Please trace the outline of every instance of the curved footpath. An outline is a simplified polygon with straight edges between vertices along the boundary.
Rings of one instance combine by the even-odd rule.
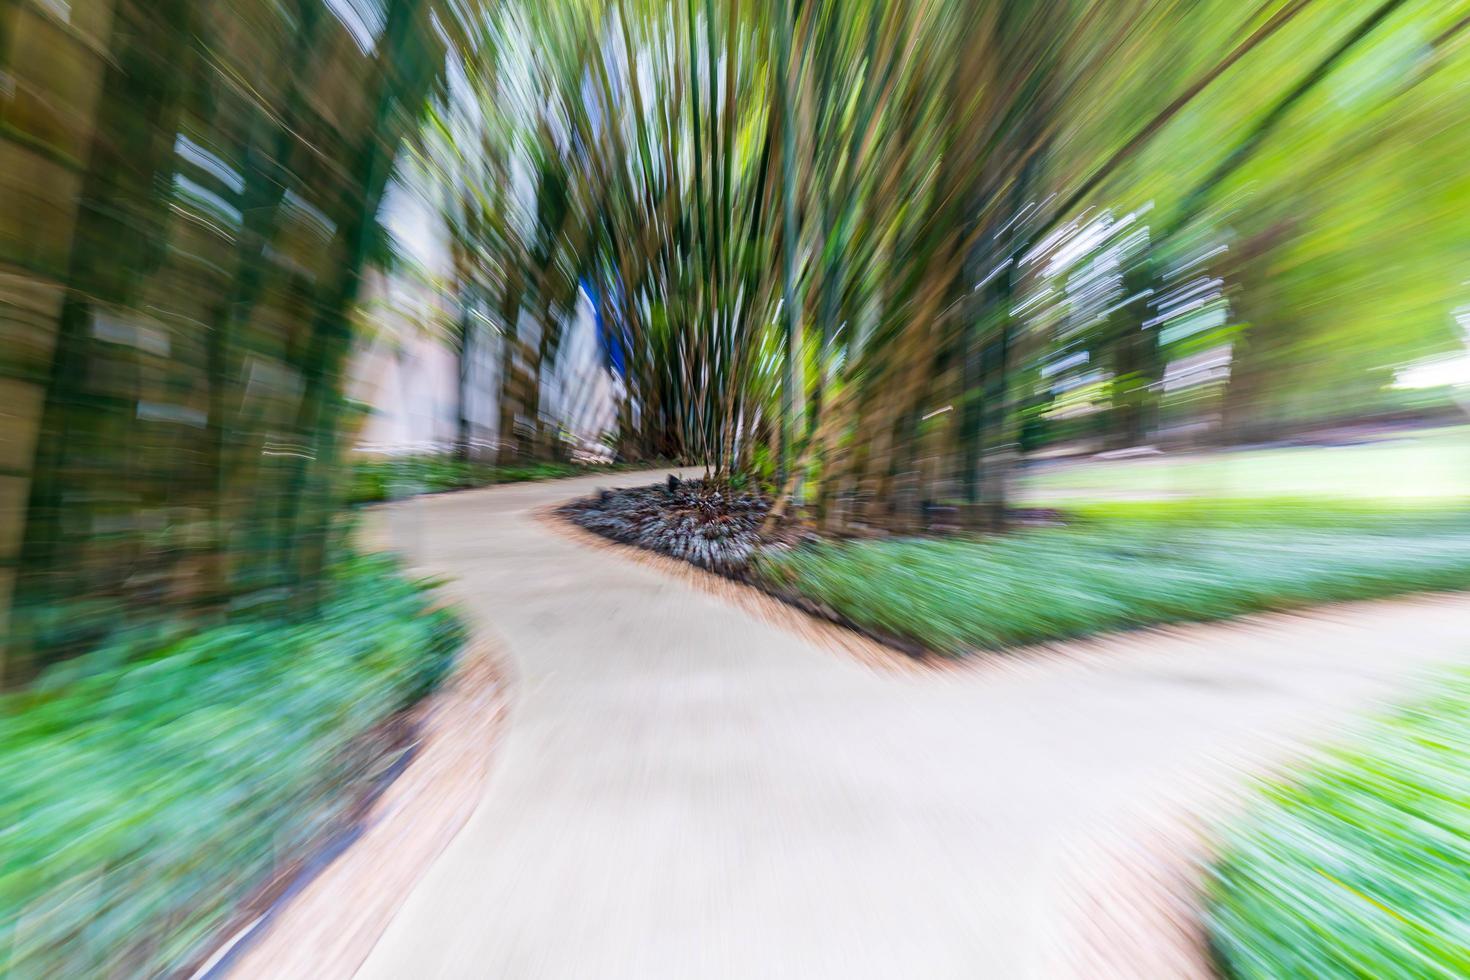
[[[1105,640],[953,670],[879,669],[616,549],[593,547],[547,526],[539,511],[565,498],[662,477],[644,472],[422,498],[386,511],[396,543],[422,567],[454,578],[471,614],[509,656],[512,689],[509,725],[480,807],[414,889],[359,973],[366,978],[560,978],[989,977],[1106,975],[1105,957],[1120,974],[1160,976],[1188,971],[1190,963],[1159,958],[1143,973],[1138,951],[1085,952],[1130,934],[1163,937],[1168,913],[1133,880],[1169,864],[1180,815],[1241,785],[1244,763],[1260,764],[1407,683],[1427,663],[1461,657],[1470,645],[1470,597],[1425,598]]]

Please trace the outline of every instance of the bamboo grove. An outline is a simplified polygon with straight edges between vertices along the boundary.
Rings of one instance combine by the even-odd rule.
[[[1417,395],[1393,384],[1395,365],[1464,349],[1453,311],[1470,309],[1463,243],[1470,240],[1470,128],[1462,124],[1470,9],[1438,0],[1178,0],[167,0],[3,0],[0,4],[1,193],[0,376],[6,403],[0,472],[0,609],[8,611],[6,675],[16,679],[59,652],[86,648],[146,611],[221,616],[244,610],[311,611],[320,589],[358,413],[343,392],[371,270],[402,276],[379,214],[395,180],[432,200],[451,241],[452,330],[466,389],[477,350],[497,352],[500,458],[545,457],[562,451],[540,394],[577,304],[594,305],[602,355],[618,386],[616,450],[623,459],[702,462],[719,477],[774,484],[781,509],[828,529],[1003,525],[1017,460],[1070,440],[1118,450],[1166,439],[1244,442],[1307,424],[1456,408],[1446,389]]]
[[[0,311],[5,331],[0,363],[5,388],[4,565],[0,570],[0,625],[6,641],[0,674],[19,682],[47,659],[90,646],[149,619],[273,609],[293,614],[314,608],[339,507],[336,491],[341,455],[353,425],[342,382],[364,275],[383,250],[377,215],[405,134],[416,130],[470,9],[419,0],[334,5],[316,0],[84,0],[59,6],[11,0],[0,5],[0,66],[5,76]]]
[[[1457,347],[1450,319],[1465,271],[1389,258],[1393,289],[1359,272],[1379,244],[1415,222],[1441,242],[1463,224],[1421,198],[1350,246],[1291,216],[1293,207],[1341,208],[1341,197],[1382,192],[1385,170],[1416,166],[1387,156],[1369,134],[1387,127],[1423,134],[1423,150],[1442,163],[1466,144],[1444,128],[1464,66],[1462,17],[1430,4],[1391,0],[1358,7],[1311,0],[1250,4],[928,0],[899,4],[858,0],[599,0],[500,4],[483,21],[474,60],[458,66],[417,150],[455,236],[462,306],[478,304],[510,343],[503,353],[535,366],[555,356],[559,324],[581,290],[596,303],[609,365],[626,384],[617,441],[623,457],[701,461],[719,474],[758,474],[776,484],[784,507],[828,528],[1003,524],[1010,476],[1019,453],[1085,430],[1110,449],[1142,445],[1166,429],[1214,442],[1342,413],[1342,385],[1352,386],[1364,416],[1399,408],[1365,360],[1391,361]],[[1360,63],[1389,51],[1407,58],[1396,87],[1357,95],[1350,112],[1328,112]],[[1318,384],[1284,384],[1291,374],[1335,340],[1341,352]],[[1337,303],[1331,323],[1287,313],[1310,286]],[[512,391],[501,396],[502,433],[536,412]],[[1413,296],[1412,324],[1394,294]],[[529,432],[507,451],[534,450]]]

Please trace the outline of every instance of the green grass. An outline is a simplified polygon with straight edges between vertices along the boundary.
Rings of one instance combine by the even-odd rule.
[[[1166,455],[1131,459],[1046,463],[1031,468],[1021,481],[1017,497],[1028,503],[1043,505],[1088,498],[1200,496],[1210,498],[1244,497],[1361,498],[1405,498],[1464,497],[1470,482],[1470,427],[1450,427],[1416,432],[1359,445],[1328,447],[1295,447]]]
[[[431,610],[424,586],[408,582],[380,557],[343,561],[333,572],[330,598],[320,616],[302,624],[250,619],[147,646],[117,644],[54,667],[29,688],[0,699],[0,975],[20,977],[164,976],[185,967],[275,866],[341,818],[353,792],[370,778],[380,754],[366,736],[393,713],[423,694],[443,675],[462,639],[462,628],[449,613]]]
[[[1470,587],[1470,517],[1454,506],[1378,508],[1362,502],[1322,509],[1298,500],[1212,508],[1204,501],[1175,504],[1098,504],[1080,509],[1076,522],[1064,527],[1027,529],[991,538],[903,539],[822,544],[765,553],[755,563],[756,574],[772,585],[816,601],[862,627],[948,655],[1155,625],[1220,619],[1253,612],[1419,591]]]
[[[1207,890],[1207,927],[1217,963],[1227,976],[1246,978],[1309,977],[1319,978],[1470,977],[1470,669],[1447,674],[1426,698],[1372,724],[1354,745],[1334,751],[1293,781],[1266,786],[1258,806],[1225,835]]]
[[[564,478],[602,471],[614,471],[625,468],[617,465],[587,465],[565,462],[542,461],[511,466],[463,461],[447,455],[421,455],[417,456],[368,458],[359,459],[353,466],[348,494],[348,504],[372,503],[422,494],[464,489],[500,484]]]
[[[1380,499],[1354,498],[1220,498],[1192,497],[1163,501],[1129,500],[1084,501],[1057,508],[1068,521],[1096,526],[1292,528],[1375,530],[1390,532],[1414,529],[1452,529],[1458,526],[1470,528],[1470,496],[1424,498],[1403,497]]]

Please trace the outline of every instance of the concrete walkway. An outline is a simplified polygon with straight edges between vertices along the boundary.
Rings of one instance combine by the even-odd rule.
[[[479,810],[413,891],[361,972],[366,978],[847,978],[1054,977],[1073,937],[1068,925],[1089,856],[1162,826],[1193,803],[1241,783],[1241,763],[1271,757],[1406,684],[1422,665],[1461,656],[1470,645],[1470,598],[1415,599],[1072,646],[1062,655],[1017,652],[1015,669],[987,666],[951,671],[877,670],[651,566],[550,530],[534,511],[603,486],[653,482],[648,473],[502,488],[423,499],[387,511],[397,544],[425,567],[455,578],[474,618],[509,651],[513,690],[509,731]]]

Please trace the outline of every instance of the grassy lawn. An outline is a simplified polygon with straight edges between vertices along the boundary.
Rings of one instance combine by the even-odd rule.
[[[757,560],[755,572],[770,584],[814,600],[862,627],[948,655],[1151,625],[1220,619],[1253,612],[1417,591],[1470,587],[1470,514],[1455,501],[1408,503],[1195,500],[1163,503],[1097,503],[1076,508],[1069,526],[1031,529],[991,538],[905,539],[824,544],[766,553]]]
[[[1461,669],[1445,676],[1428,697],[1372,724],[1355,745],[1335,751],[1291,783],[1267,786],[1257,807],[1227,835],[1208,890],[1208,928],[1217,963],[1227,976],[1247,978],[1304,977],[1470,977],[1470,716],[1470,670]]]
[[[1018,489],[1018,498],[1030,503],[1043,504],[1089,498],[1164,497],[1301,497],[1420,498],[1465,495],[1470,483],[1470,427],[1450,427],[1415,432],[1360,445],[1328,447],[1298,447],[1039,464],[1030,468]]]

